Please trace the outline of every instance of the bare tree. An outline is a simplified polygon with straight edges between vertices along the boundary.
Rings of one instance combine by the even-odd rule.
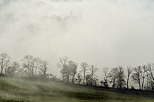
[[[26,55],[22,61],[23,63],[22,62],[23,68],[27,74],[27,75],[30,79],[31,76],[31,78],[35,76],[36,76],[36,75],[38,71],[39,66],[40,68],[41,60],[38,58],[34,58],[34,57],[30,55]]]
[[[117,88],[118,88],[122,89],[125,85],[124,75],[125,77],[124,72],[124,70],[122,66],[120,66],[116,69],[118,69],[117,72],[117,76],[116,74],[117,79],[116,84]]]
[[[85,62],[82,62],[80,66],[81,68],[81,72],[83,72],[83,84],[87,83],[85,82],[86,80],[86,75],[88,68],[89,65]]]
[[[116,71],[117,73],[117,68],[112,68],[110,72],[109,73],[110,83],[112,83],[112,88],[115,88],[116,84],[116,73],[117,75]]]
[[[92,86],[92,75],[90,74],[86,74],[86,85],[88,85]]]
[[[39,70],[40,73],[43,78],[46,78],[47,77],[47,73],[48,65],[47,61],[41,61],[40,65],[41,63]]]
[[[78,64],[76,63],[71,60],[68,62],[69,66],[70,73],[72,77],[72,83],[74,83],[76,72],[77,74],[77,70]]]
[[[89,69],[90,73],[88,74],[86,74],[86,85],[92,85],[90,86],[96,85],[97,81],[97,79],[95,75],[95,74],[98,69],[93,65],[91,65]],[[85,74],[85,73],[84,72],[84,74]]]
[[[127,71],[126,69],[127,73],[127,76],[124,77],[126,77],[126,81],[127,89],[129,89],[129,82],[130,76],[132,72],[132,71],[131,67],[127,67]]]
[[[108,87],[108,80],[109,74],[108,76],[109,72],[108,74],[109,70],[109,69],[110,68],[107,67],[103,68],[103,73],[104,77],[103,75],[104,78],[103,79],[105,80],[100,82],[106,87]]]
[[[147,67],[145,65],[143,66],[142,67],[142,71],[141,75],[142,79],[142,91],[144,89],[144,85],[145,79],[146,75],[145,77],[147,71]]]
[[[93,65],[92,64],[90,68],[89,68],[92,78],[94,77],[96,72],[98,69],[99,68],[97,68]]]
[[[33,59],[34,59],[33,56],[29,55],[26,55],[22,61],[23,61],[23,65],[22,63],[23,67],[23,69],[25,69],[26,74],[27,72],[28,77],[32,77],[33,75],[33,66],[34,68]]]
[[[3,71],[8,68],[10,61],[10,57],[7,55],[9,54],[3,53],[1,54],[0,55],[0,66],[1,70],[0,74],[3,75]]]
[[[152,90],[153,92],[154,88],[154,72],[153,74],[154,70],[154,64],[149,63],[147,66],[147,73],[146,71],[147,79],[147,88],[148,90]]]
[[[114,89],[115,87],[118,88],[122,89],[125,85],[124,75],[124,71],[122,66],[118,66],[120,67],[113,68],[110,73],[111,81],[113,83],[112,86]]]
[[[47,63],[43,61],[39,58],[33,58],[32,63],[33,64],[32,73],[33,76],[36,76],[40,68],[44,67],[45,65],[43,64],[47,64]]]
[[[136,66],[138,67],[134,68],[134,73],[132,74],[132,78],[135,83],[138,83],[139,89],[141,89],[141,79],[142,77],[141,72],[142,74],[141,66]]]
[[[69,71],[67,69],[68,59],[70,58],[66,57],[62,57],[62,59],[61,57],[58,63],[58,65],[61,69],[61,71],[60,71],[62,75],[62,80],[65,81],[66,77],[70,77],[66,74],[70,72],[66,72]]]
[[[16,73],[20,66],[21,65],[17,62],[13,62],[11,66],[9,66],[6,70],[6,75],[11,76],[11,77],[15,76]]]
[[[79,72],[77,75],[78,84],[81,84],[81,74]]]
[[[68,57],[62,57],[64,58],[60,58],[60,60],[58,64],[59,67],[61,67],[61,70],[63,81],[68,82],[70,81],[70,77],[71,78],[73,79],[71,80],[73,84],[74,82],[75,76],[77,72],[77,70],[78,64],[73,61],[68,59]]]

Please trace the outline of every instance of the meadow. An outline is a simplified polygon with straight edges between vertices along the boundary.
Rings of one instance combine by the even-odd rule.
[[[120,91],[121,92],[111,90],[109,89],[86,87],[87,86],[68,85],[65,84],[60,82],[50,81],[39,81],[18,79],[8,78],[0,78],[0,102],[154,102],[154,95],[153,93],[149,93],[149,95],[143,94],[137,94],[130,92],[125,93]]]

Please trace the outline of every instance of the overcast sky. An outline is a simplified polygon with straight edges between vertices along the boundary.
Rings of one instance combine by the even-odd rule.
[[[154,62],[154,4],[153,0],[56,0],[0,0],[0,53],[5,52],[9,54],[12,58],[12,60],[20,60],[26,55],[32,55],[47,60],[50,64],[50,71],[54,74],[60,73],[57,67],[57,63],[60,57],[67,56],[77,62],[85,61],[96,66],[101,70],[98,72],[102,72],[102,67],[112,67],[120,65],[127,66],[133,66],[145,64],[148,62]]]

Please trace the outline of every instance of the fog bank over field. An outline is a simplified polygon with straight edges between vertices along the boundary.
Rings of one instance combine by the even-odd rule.
[[[102,67],[108,66],[111,67],[120,65],[127,66],[132,66],[145,64],[148,62],[154,62],[154,46],[151,45],[154,43],[154,28],[154,2],[151,0],[0,0],[0,52],[7,52],[12,58],[12,60],[16,59],[20,60],[26,55],[31,55],[39,57],[46,60],[50,63],[50,71],[54,74],[58,74],[60,69],[57,68],[57,63],[60,57],[67,56],[71,59],[79,63],[83,61],[96,65],[100,70],[101,73]]]

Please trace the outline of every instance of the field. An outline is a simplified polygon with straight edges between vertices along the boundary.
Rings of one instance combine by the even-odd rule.
[[[58,82],[48,81],[33,81],[17,79],[7,78],[0,78],[0,102],[154,102],[154,95],[153,93],[143,94],[145,93],[139,94],[137,94],[133,92],[121,92],[108,89],[102,89],[86,87],[82,86],[70,85],[66,85],[62,83]]]

